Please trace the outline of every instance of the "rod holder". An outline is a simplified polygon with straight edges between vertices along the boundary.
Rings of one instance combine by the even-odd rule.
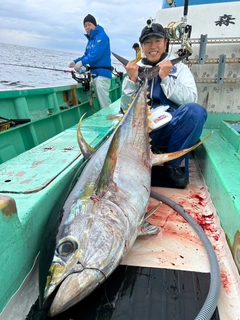
[[[218,84],[222,84],[224,81],[224,75],[226,60],[226,55],[223,54],[219,56],[218,71],[217,78],[217,82]]]
[[[202,65],[205,64],[206,56],[206,51],[207,39],[207,35],[205,35],[201,34],[200,41],[199,53],[199,57],[198,64]]]

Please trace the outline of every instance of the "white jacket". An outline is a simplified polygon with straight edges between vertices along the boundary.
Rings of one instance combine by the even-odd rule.
[[[197,102],[198,98],[196,83],[192,74],[188,67],[183,63],[179,61],[172,69],[170,73],[166,78],[161,81],[160,85],[166,98],[170,100],[178,106],[188,103]],[[123,82],[122,88],[122,92],[121,101],[120,105],[123,110],[127,109],[128,104],[132,102],[132,95],[134,97],[140,86],[140,79],[135,83],[126,76]],[[152,92],[155,81],[158,81],[156,78],[153,79],[151,88],[149,88],[150,94],[150,99],[152,96]],[[169,54],[164,60],[171,60],[177,57],[173,54]],[[141,60],[137,64],[146,68],[153,67],[149,65],[144,65]]]

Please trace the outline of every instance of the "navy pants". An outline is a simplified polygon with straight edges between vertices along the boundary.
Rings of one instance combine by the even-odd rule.
[[[191,147],[198,142],[201,135],[204,124],[207,118],[207,111],[200,105],[196,103],[189,103],[179,107],[175,110],[172,108],[166,110],[172,114],[172,120],[165,126],[159,129],[155,130],[150,133],[150,137],[152,138],[151,145],[155,147],[163,148],[167,147],[167,152],[172,152],[181,150],[187,148]],[[183,159],[183,157],[170,161],[170,163],[175,166],[179,166]]]

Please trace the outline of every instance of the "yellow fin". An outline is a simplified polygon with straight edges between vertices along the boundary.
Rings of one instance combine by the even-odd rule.
[[[95,149],[90,146],[85,140],[82,135],[80,127],[81,127],[82,121],[86,113],[84,113],[82,117],[80,119],[78,124],[77,133],[77,138],[78,144],[83,155],[85,159],[89,159],[95,152]]]
[[[210,138],[213,133],[212,131],[206,138],[193,146],[182,150],[170,153],[155,154],[151,153],[152,163],[153,166],[161,165],[164,163],[181,157],[193,150],[202,144],[208,139]]]
[[[153,214],[157,211],[160,206],[161,206],[162,202],[160,201],[159,203],[145,214],[144,220],[146,220]]]

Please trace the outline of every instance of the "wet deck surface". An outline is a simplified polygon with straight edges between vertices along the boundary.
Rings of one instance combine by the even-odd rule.
[[[205,301],[209,288],[210,273],[208,259],[204,247],[192,227],[174,210],[163,203],[158,210],[149,218],[149,222],[158,226],[160,231],[159,235],[138,238],[127,256],[122,263],[106,281],[88,297],[78,304],[61,314],[53,318],[49,318],[45,312],[39,311],[36,306],[31,309],[27,320],[106,320],[167,320],[194,320]],[[208,236],[215,250],[220,265],[221,281],[221,289],[219,303],[211,320],[238,319],[238,292],[239,284],[235,282],[237,276],[236,269],[231,264],[231,255],[227,245],[224,233],[220,226],[219,220],[196,162],[191,158],[189,167],[190,177],[190,184],[184,189],[177,189],[169,188],[164,185],[164,173],[160,171],[153,174],[162,181],[163,187],[153,187],[154,191],[158,192],[178,203],[198,222]],[[150,198],[149,210],[157,204],[157,200]]]
[[[155,268],[139,267],[119,266],[103,285],[102,285],[92,294],[80,303],[59,315],[53,318],[46,317],[35,312],[35,316],[29,315],[28,319],[81,320],[144,320],[188,320],[195,319],[205,300],[208,292],[209,284],[209,274],[203,273],[185,271]],[[210,320],[220,320],[217,309]]]

